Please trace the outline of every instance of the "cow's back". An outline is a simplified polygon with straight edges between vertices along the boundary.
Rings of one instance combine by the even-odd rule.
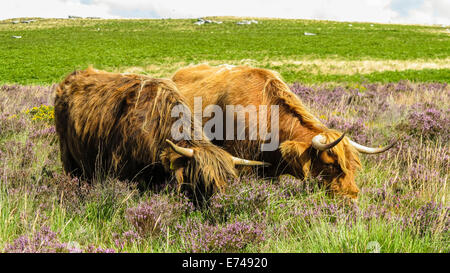
[[[60,139],[61,157],[66,172],[82,173],[89,178],[95,176],[98,171],[115,174],[120,177],[132,179],[135,174],[158,161],[162,143],[170,132],[170,128],[158,128],[158,121],[164,120],[167,109],[163,109],[166,105],[155,101],[160,94],[159,100],[168,102],[176,100],[170,92],[158,92],[162,89],[176,88],[171,81],[158,80],[139,75],[127,75],[103,72],[89,68],[82,71],[77,71],[69,75],[59,85],[56,91],[55,104],[55,114],[56,130]]]
[[[219,104],[219,106],[232,105],[241,105],[246,106],[251,104],[256,105],[262,103],[264,86],[268,79],[278,77],[270,71],[246,66],[235,66],[225,65],[214,67],[203,64],[180,69],[173,75],[172,79],[181,93],[188,99],[191,108],[195,97],[202,97],[203,108],[210,104]]]

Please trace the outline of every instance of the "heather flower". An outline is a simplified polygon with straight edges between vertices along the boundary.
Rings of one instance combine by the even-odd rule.
[[[29,238],[26,236],[21,236],[5,247],[4,252],[9,253],[41,253],[70,252],[78,252],[78,250],[74,248],[69,248],[66,243],[61,243],[57,237],[57,233],[53,232],[50,228],[43,226],[39,231],[35,233]]]
[[[382,205],[369,205],[368,207],[362,208],[355,204],[348,204],[332,201],[323,200],[319,202],[315,200],[311,200],[307,203],[299,204],[294,205],[290,210],[290,214],[296,219],[298,219],[309,226],[317,222],[327,222],[331,224],[344,224],[350,227],[357,221],[369,222],[373,219],[383,219],[389,221],[391,220],[391,215],[387,208]]]
[[[176,228],[182,237],[184,245],[184,251],[189,252],[240,252],[250,245],[256,245],[260,244],[265,240],[264,231],[264,226],[261,224],[237,221],[223,226],[216,226],[190,219],[183,225],[178,225]]]
[[[444,233],[448,232],[450,225],[450,208],[444,207],[440,204],[433,202],[429,202],[415,210],[410,214],[406,216],[402,219],[403,225],[404,228],[408,228],[414,231],[418,235],[422,236],[428,233]]]
[[[297,197],[309,194],[313,192],[318,184],[318,181],[315,179],[298,179],[292,176],[288,175],[284,175],[280,177],[278,188],[280,192],[280,195],[287,199],[290,198]]]
[[[89,193],[91,187],[88,182],[79,180],[81,179],[67,175],[62,173],[54,172],[47,183],[52,185],[52,188],[56,194],[58,198],[58,202],[69,212],[74,213],[80,213],[84,212],[85,202]],[[44,201],[50,198],[41,198]]]
[[[32,141],[28,140],[27,141],[22,149],[22,159],[21,164],[20,162],[21,167],[30,166],[33,162],[35,159],[34,144]]]
[[[116,248],[122,251],[126,245],[139,243],[142,239],[142,237],[136,232],[132,230],[130,230],[125,232],[120,235],[116,233],[113,234],[114,246],[115,244]]]
[[[56,130],[54,126],[51,126],[44,129],[38,130],[30,134],[30,138],[36,138],[43,137],[51,135],[55,135],[56,134]]]
[[[273,195],[274,187],[265,181],[254,178],[250,178],[241,178],[235,181],[230,181],[229,187],[227,187],[226,192],[214,195],[209,201],[208,212],[212,219],[213,220],[226,221],[231,213],[237,213],[248,212],[253,214],[263,211],[267,206],[269,202],[269,197]]]
[[[313,105],[319,108],[324,106],[336,108],[340,103],[343,97],[347,95],[347,91],[342,87],[337,87],[330,89],[323,87],[314,88],[302,85],[298,83],[294,83],[291,87],[291,91],[299,96],[300,99],[305,103],[309,105]]]
[[[17,133],[23,131],[27,126],[27,121],[24,117],[15,115],[10,115],[7,113],[2,113],[4,114],[0,114],[0,135],[6,135],[12,133]]]
[[[382,187],[384,188],[365,188],[361,190],[361,194],[363,194],[369,197],[373,200],[378,202],[382,202],[386,200],[389,196],[389,192],[387,191],[386,187]]]
[[[347,133],[353,140],[359,143],[364,143],[368,142],[367,136],[368,132],[368,129],[366,125],[363,120],[359,118],[352,122],[351,122],[339,117],[331,117],[326,124],[329,128],[333,128]]]
[[[438,109],[433,106],[434,105],[428,106],[420,103],[412,106],[408,116],[408,122],[406,127],[410,132],[413,136],[422,136],[426,138],[433,139],[442,136],[445,141],[450,140],[449,136],[450,132],[450,117],[449,119],[450,111],[448,110],[445,112]]]
[[[82,252],[89,253],[116,253],[116,250],[115,250],[111,248],[106,248],[96,247],[92,245],[90,245]]]
[[[434,91],[443,91],[447,89],[448,85],[448,83],[420,83],[419,82],[417,90],[418,89],[421,91],[427,90]]]
[[[406,81],[401,81],[397,83],[394,83],[388,84],[388,88],[391,88],[393,92],[409,92],[413,90],[413,87]]]
[[[14,113],[18,113],[24,110],[43,105],[51,105],[54,91],[57,85],[55,84],[51,86],[33,86],[11,85],[6,85],[0,86],[0,109]],[[14,104],[6,103],[14,100]],[[3,104],[2,99],[4,102]]]
[[[163,196],[165,195],[154,194],[149,201],[141,203],[136,207],[127,209],[126,212],[126,219],[132,224],[139,235],[144,237],[149,236],[157,236],[165,233],[166,229],[176,223],[183,216],[193,211],[193,206],[186,197]]]
[[[75,242],[62,243],[58,238],[58,233],[54,232],[46,226],[42,226],[39,231],[34,233],[30,238],[24,235],[19,237],[5,247],[4,252],[9,253],[80,253],[84,252],[89,253],[115,253],[116,251],[111,248],[106,248],[96,247],[92,245],[88,245],[86,248],[81,247],[79,243]]]
[[[420,186],[423,182],[424,183],[428,182],[432,180],[439,180],[440,175],[438,171],[428,168],[425,166],[419,163],[414,163],[409,167],[408,172],[408,180],[412,181],[416,181]]]

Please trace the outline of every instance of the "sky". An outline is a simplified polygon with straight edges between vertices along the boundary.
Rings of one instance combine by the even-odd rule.
[[[207,16],[275,17],[281,18],[314,19],[340,21],[390,23],[425,24],[438,24],[450,26],[450,0],[222,0],[218,1],[214,0],[37,0],[0,0],[0,20],[12,18],[23,17],[66,18],[70,15],[86,17],[117,18],[197,18]]]

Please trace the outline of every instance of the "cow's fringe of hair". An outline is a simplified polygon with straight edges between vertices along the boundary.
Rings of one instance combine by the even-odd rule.
[[[338,162],[341,167],[342,171],[346,174],[352,173],[356,169],[360,169],[362,166],[358,156],[355,156],[358,152],[349,142],[347,137],[344,137],[338,145],[334,146],[331,150],[333,154],[337,155],[338,159]],[[343,134],[335,130],[330,129],[322,134],[323,134],[327,140],[327,144],[339,138]]]
[[[223,192],[227,184],[226,183],[232,173],[235,178],[237,175],[231,157],[225,157],[221,155],[222,151],[216,148],[210,149],[203,149],[194,149],[194,157],[188,164],[186,173],[194,191],[198,192],[197,190],[200,186],[199,192],[204,193],[208,196],[217,190]],[[199,185],[198,181],[205,181],[204,185]]]

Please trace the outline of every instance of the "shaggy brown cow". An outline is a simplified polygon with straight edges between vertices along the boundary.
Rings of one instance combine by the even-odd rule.
[[[260,135],[255,142],[248,139],[248,118],[244,115],[234,115],[235,122],[240,118],[246,124],[246,141],[233,140],[213,141],[213,143],[223,146],[227,151],[246,158],[261,159],[272,164],[264,175],[276,176],[283,174],[290,174],[300,178],[322,176],[326,186],[330,188],[332,193],[356,199],[359,191],[354,178],[356,170],[361,167],[357,151],[364,153],[379,153],[388,150],[392,145],[382,148],[370,148],[357,144],[337,131],[329,129],[311,114],[298,98],[281,79],[277,73],[268,70],[242,66],[235,67],[227,65],[212,67],[208,65],[200,65],[179,69],[172,78],[182,94],[186,96],[192,109],[195,97],[202,97],[202,105],[203,109],[211,104],[219,105],[226,112],[226,105],[241,105],[245,107],[251,105],[279,105],[279,147],[273,152],[261,152],[260,145],[262,141]],[[267,111],[268,128],[270,128],[270,112]]]
[[[69,75],[57,86],[55,102],[55,112],[56,130],[59,137],[62,163],[66,172],[90,179],[98,175],[110,174],[123,179],[157,182],[174,176],[178,183],[178,189],[187,184],[191,192],[209,195],[215,191],[224,189],[228,179],[236,175],[235,166],[240,164],[259,165],[263,163],[238,159],[206,140],[185,140],[175,141],[171,136],[171,128],[176,118],[171,117],[171,109],[177,105],[188,107],[172,81],[167,79],[154,79],[141,75],[128,75],[103,72],[89,68],[82,71],[76,71]]]

